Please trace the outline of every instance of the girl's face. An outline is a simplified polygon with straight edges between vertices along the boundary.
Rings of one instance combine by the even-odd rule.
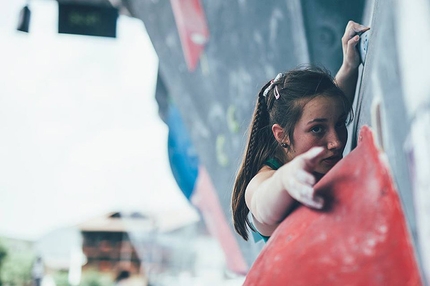
[[[318,96],[304,105],[302,115],[296,124],[293,132],[294,143],[287,156],[292,159],[296,156],[303,153],[316,146],[323,146],[324,150],[316,167],[315,172],[322,174],[327,173],[338,161],[342,159],[343,153],[347,139],[347,132],[346,125],[347,115],[340,99],[334,97],[324,96]]]

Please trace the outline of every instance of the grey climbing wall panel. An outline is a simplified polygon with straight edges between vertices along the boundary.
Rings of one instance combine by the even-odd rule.
[[[324,65],[334,74],[341,64],[342,53],[340,40],[348,20],[361,21],[365,1],[330,0],[252,1],[202,1],[210,36],[196,69],[191,72],[187,69],[172,9],[169,1],[136,1],[122,0],[124,4],[133,16],[143,21],[159,58],[161,76],[171,97],[180,110],[200,158],[208,170],[216,189],[226,218],[231,222],[230,199],[234,178],[244,149],[248,125],[250,121],[257,94],[262,85],[275,76],[278,72],[290,69],[300,64],[311,62]],[[236,239],[248,264],[251,265],[259,251],[252,242],[245,242],[237,234]]]
[[[360,82],[355,104],[356,117],[351,139],[352,149],[355,145],[359,129],[364,125],[371,125],[379,139],[378,143],[385,153],[401,200],[404,212],[421,270],[425,273],[424,259],[430,260],[428,243],[430,235],[426,227],[427,238],[423,239],[423,229],[427,226],[417,223],[425,219],[428,225],[429,214],[417,208],[417,197],[414,198],[414,186],[419,182],[414,182],[410,172],[421,166],[416,165],[406,147],[411,134],[414,119],[417,115],[417,110],[408,110],[408,106],[415,105],[429,106],[430,98],[430,91],[427,83],[423,81],[418,83],[417,88],[423,90],[427,89],[429,93],[413,96],[405,90],[405,85],[408,81],[407,75],[412,73],[414,77],[421,73],[417,67],[406,66],[400,56],[401,52],[407,55],[416,53],[407,42],[415,37],[399,33],[405,28],[405,22],[413,20],[409,18],[402,20],[402,15],[415,6],[427,12],[430,7],[429,1],[422,1],[413,5],[406,1],[396,1],[368,0],[363,18],[365,19],[363,24],[371,26],[368,50],[365,64],[361,71]],[[421,27],[414,27],[414,31],[410,30],[405,33],[412,35],[416,32],[430,29],[430,23],[427,13],[423,13],[424,22],[421,18],[418,22],[425,25]],[[430,49],[430,42],[418,37],[418,42],[414,44]],[[429,67],[430,61],[423,57],[423,66]],[[430,201],[430,194],[423,197],[429,207]],[[426,138],[428,142],[419,142],[430,147],[430,139]],[[427,265],[427,275],[430,275],[429,265]],[[427,178],[430,174],[430,170],[427,170]],[[426,140],[424,135],[420,140]],[[420,13],[415,15],[420,18]],[[423,152],[420,156],[426,156]],[[408,147],[414,149],[413,145]],[[423,244],[423,240],[428,242]]]

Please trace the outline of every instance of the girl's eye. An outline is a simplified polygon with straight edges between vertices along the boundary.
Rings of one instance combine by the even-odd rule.
[[[336,128],[345,127],[347,124],[346,120],[341,120],[343,121],[339,121],[336,125]]]
[[[323,132],[324,131],[322,126],[317,125],[317,126],[312,127],[311,132],[316,133],[314,134],[319,134]]]

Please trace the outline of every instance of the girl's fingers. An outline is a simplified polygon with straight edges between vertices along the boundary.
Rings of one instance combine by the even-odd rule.
[[[312,203],[311,207],[318,209],[322,209],[324,205],[324,200],[323,198],[319,196],[315,196],[312,201]]]
[[[308,172],[304,170],[300,169],[301,170],[297,170],[296,177],[298,181],[304,184],[306,184],[310,186],[313,186],[315,183],[315,177],[311,174]]]
[[[357,31],[356,29],[356,34],[360,35],[369,30],[370,30],[370,27],[367,27],[360,25],[360,27]]]
[[[356,47],[360,39],[361,38],[357,34],[347,41],[344,47],[344,63],[348,64],[350,66],[355,68],[356,67],[360,64],[360,61],[358,51]]]
[[[324,201],[322,197],[318,196],[315,195],[315,190],[310,186],[309,185],[300,183],[296,181],[295,185],[294,198],[301,203],[309,207],[313,208],[320,209],[323,207]]]
[[[353,58],[356,54],[358,55],[355,48],[357,45],[359,41],[360,37],[357,35],[356,35],[347,42],[347,56],[352,56]]]
[[[352,30],[356,32],[358,32],[362,30],[370,29],[370,27],[363,25],[359,23],[353,21],[349,21],[347,25],[346,30]]]
[[[324,205],[324,200],[322,197],[316,196],[312,198],[310,198],[304,197],[300,202],[306,206],[309,207],[317,209],[322,209]]]
[[[312,166],[316,164],[316,162],[318,162],[319,157],[323,155],[324,148],[322,147],[314,147],[312,148],[306,152],[300,155],[299,155],[302,160],[304,160],[305,164],[305,166]]]
[[[350,47],[354,47],[359,41],[360,37],[357,35],[356,35],[348,41],[348,44]]]
[[[342,40],[346,43],[352,38],[356,35],[360,35],[366,31],[370,29],[371,28],[360,24],[353,21],[349,21],[345,29],[345,32],[343,37]]]
[[[314,147],[306,152],[298,156],[291,162],[289,164],[285,174],[285,187],[288,192],[294,199],[308,207],[319,209],[323,208],[324,200],[320,197],[315,195],[315,191],[313,187],[316,181],[313,175],[311,174],[320,157],[324,155],[324,147]]]

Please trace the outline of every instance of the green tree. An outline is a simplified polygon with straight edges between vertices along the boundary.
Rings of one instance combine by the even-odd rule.
[[[7,257],[7,250],[1,240],[0,243],[0,286],[2,286],[3,285],[2,280],[2,275],[1,275],[4,262]]]
[[[82,280],[80,286],[108,286],[113,285],[113,282],[110,276],[106,274],[104,274],[94,270],[91,270],[84,272],[82,276]]]
[[[31,268],[34,257],[33,253],[29,252],[21,252],[17,253],[8,251],[7,255],[1,263],[0,274],[0,280],[3,284],[10,285],[29,285],[31,282]]]

